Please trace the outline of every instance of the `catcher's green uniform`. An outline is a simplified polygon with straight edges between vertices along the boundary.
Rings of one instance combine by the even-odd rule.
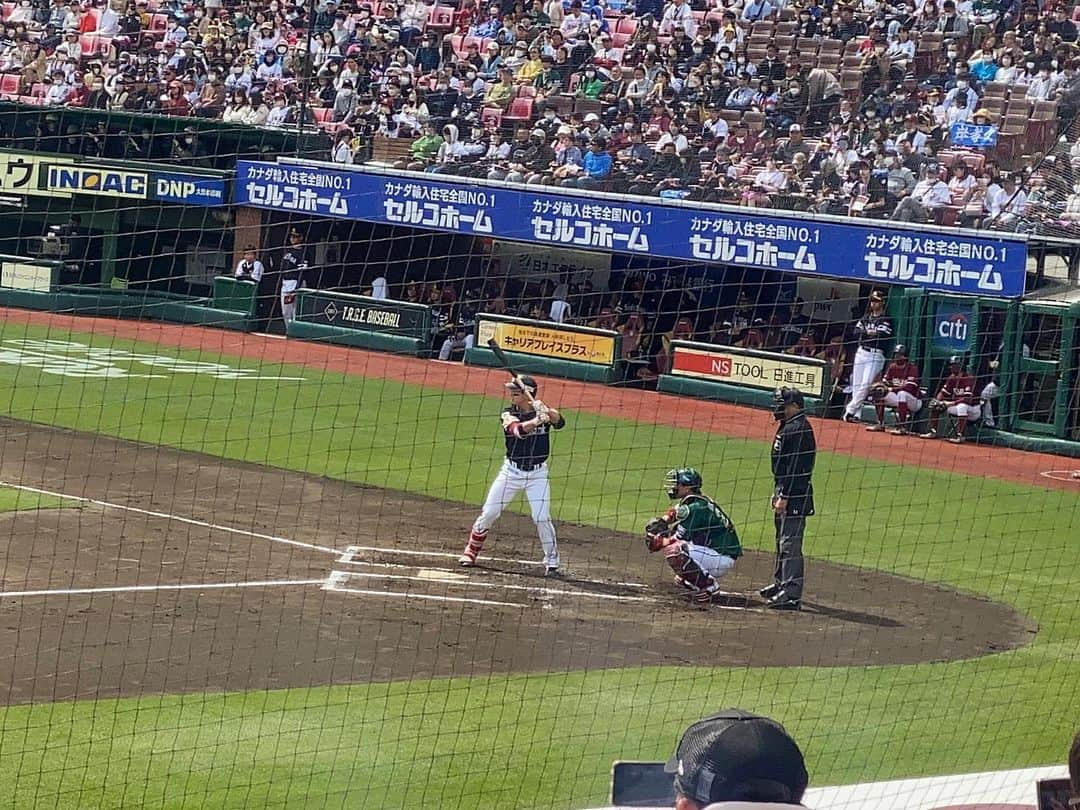
[[[683,498],[675,508],[675,520],[679,522],[674,535],[676,539],[711,548],[720,554],[736,559],[742,556],[742,549],[733,523],[720,506],[709,497],[696,493],[691,493]]]

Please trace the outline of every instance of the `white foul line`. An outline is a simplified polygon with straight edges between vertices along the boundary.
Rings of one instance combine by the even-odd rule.
[[[323,585],[326,580],[320,579],[311,580],[259,581],[250,581],[226,583],[198,583],[116,586],[109,587],[14,591],[0,592],[0,599],[40,596],[54,596],[111,593],[121,593],[178,590],[232,589],[258,587]]]
[[[0,487],[8,487],[14,489],[92,504],[107,508],[175,521],[186,524],[290,545],[340,555],[341,550],[291,539],[213,523],[193,518],[120,504],[23,485],[0,482]]]

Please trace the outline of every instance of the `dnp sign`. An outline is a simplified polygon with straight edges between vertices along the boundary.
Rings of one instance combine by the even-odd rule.
[[[146,174],[118,171],[103,168],[72,166],[48,166],[47,185],[48,190],[65,191],[71,193],[146,199],[147,194],[148,179]]]
[[[959,306],[939,301],[934,322],[934,330],[932,340],[934,347],[948,352],[967,352],[970,348],[973,317],[973,309],[969,306]]]

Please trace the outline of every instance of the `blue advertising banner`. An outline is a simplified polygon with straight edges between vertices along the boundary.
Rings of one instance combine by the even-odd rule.
[[[973,308],[967,305],[962,305],[945,301],[938,301],[936,305],[932,338],[933,347],[951,353],[963,353],[969,351],[972,334]]]
[[[997,144],[998,128],[992,125],[979,125],[959,122],[951,125],[950,130],[950,142],[952,146],[960,147],[979,148],[993,147]]]
[[[225,179],[211,178],[198,175],[154,172],[152,176],[152,198],[162,201],[180,203],[187,205],[217,206],[226,205],[226,183]]]
[[[1024,293],[1026,245],[1018,241],[894,228],[885,222],[841,223],[735,213],[644,201],[589,197],[380,174],[318,166],[238,161],[234,203],[285,212],[344,218],[502,238],[544,245],[672,258],[694,262],[733,265],[873,282],[913,285],[947,292],[998,297],[1019,297]]]

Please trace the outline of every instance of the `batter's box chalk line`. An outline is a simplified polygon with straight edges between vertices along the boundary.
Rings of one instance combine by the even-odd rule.
[[[364,570],[333,570],[323,586],[324,590],[389,598],[414,598],[423,600],[520,607],[527,607],[530,603],[495,600],[477,595],[449,595],[453,588],[483,594],[504,591],[508,597],[512,594],[537,597],[549,602],[555,598],[656,604],[661,605],[670,604],[670,600],[647,595],[603,593],[570,587],[575,582],[609,585],[613,583],[596,580],[572,580],[560,582],[560,586],[540,586],[497,581],[498,577],[521,577],[518,573],[487,570],[479,577],[477,569],[470,569],[468,574],[452,569],[360,560],[354,557],[368,547],[350,546],[337,562],[341,564],[381,569],[406,570],[413,573],[392,573]],[[349,583],[356,580],[365,581],[378,581],[388,584],[418,583],[443,585],[447,594],[428,594],[409,591],[377,590],[353,587]],[[749,605],[744,606],[713,604],[716,609],[741,611],[749,609]],[[458,556],[439,552],[417,552],[415,556],[452,557]],[[743,598],[743,594],[719,591],[718,596]],[[646,589],[645,585],[638,583],[619,583],[629,586]],[[373,549],[377,551],[391,551],[387,549]]]

